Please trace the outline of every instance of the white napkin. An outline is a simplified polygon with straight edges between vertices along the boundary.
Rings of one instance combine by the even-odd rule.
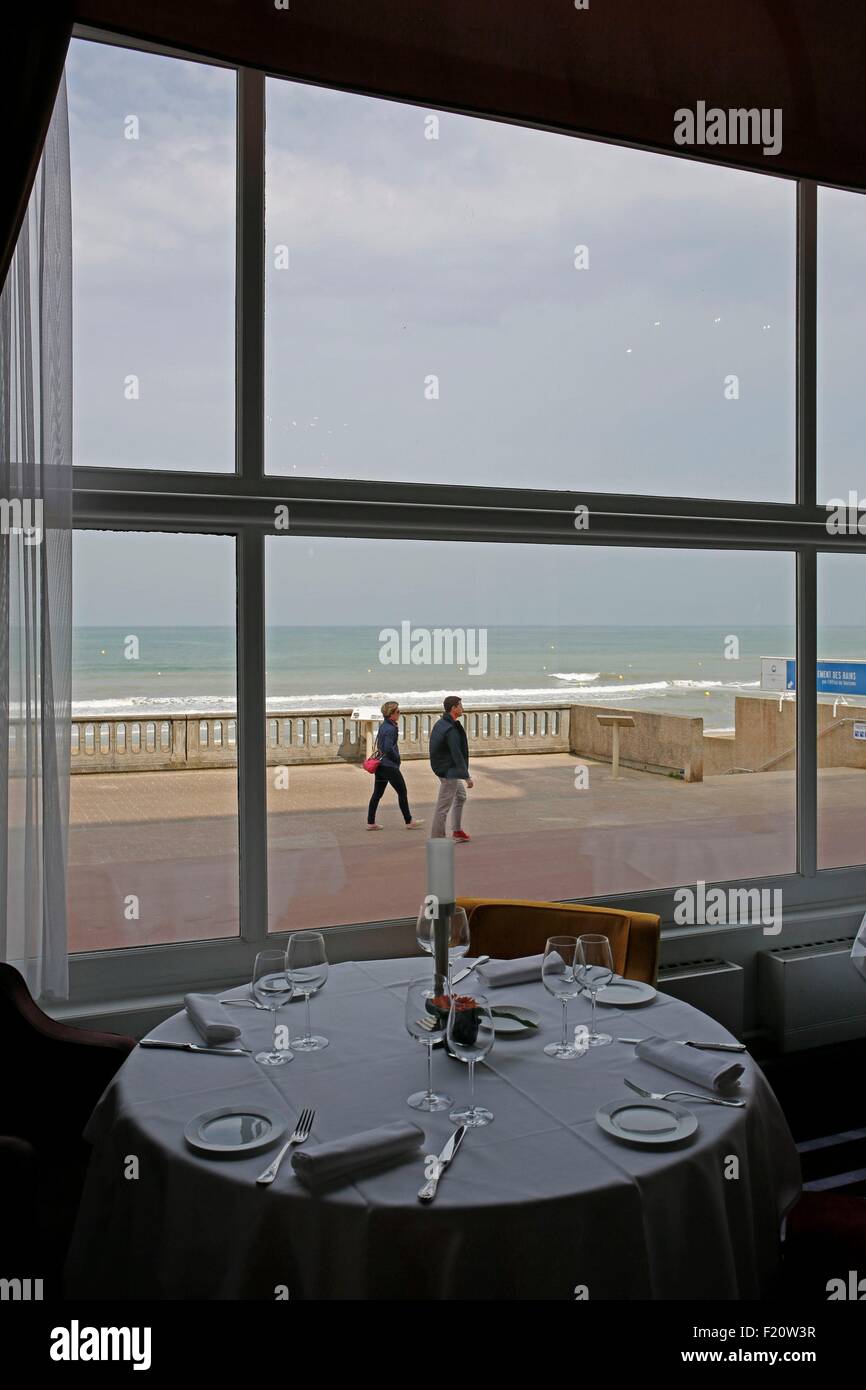
[[[492,960],[477,969],[476,973],[483,981],[486,987],[493,989],[504,986],[541,981],[543,954],[510,960]]]
[[[636,1046],[635,1051],[638,1057],[675,1075],[714,1090],[728,1089],[740,1079],[746,1069],[740,1061],[732,1060],[731,1055],[700,1050],[681,1043],[654,1036],[643,1040]]]
[[[372,1167],[397,1162],[415,1152],[424,1140],[424,1132],[416,1125],[401,1121],[327,1142],[309,1149],[299,1148],[292,1157],[292,1165],[298,1178],[308,1186],[327,1183],[343,1177],[351,1177],[357,1171]]]
[[[241,1028],[230,1019],[217,998],[203,994],[190,993],[184,996],[184,1003],[189,1018],[205,1042],[211,1045],[236,1039],[241,1035]]]

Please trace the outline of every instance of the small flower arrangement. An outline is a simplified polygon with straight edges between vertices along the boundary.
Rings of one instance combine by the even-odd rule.
[[[476,1043],[482,1015],[482,1011],[478,1009],[475,999],[470,996],[455,996],[453,1002],[455,1016],[452,1035],[455,1044],[470,1047]]]

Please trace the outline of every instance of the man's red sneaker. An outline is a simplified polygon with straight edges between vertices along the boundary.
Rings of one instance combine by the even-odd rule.
[[[453,832],[452,839],[461,842],[468,842],[471,838],[467,833],[461,830]]]

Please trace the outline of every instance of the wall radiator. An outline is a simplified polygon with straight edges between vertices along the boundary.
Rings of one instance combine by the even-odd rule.
[[[821,939],[801,944],[776,948],[758,953],[758,980],[761,1022],[771,1033],[780,1051],[792,1051],[866,1036],[866,982],[849,961],[854,936]]]
[[[683,1000],[714,1018],[738,1038],[742,1036],[744,1003],[744,974],[742,966],[723,959],[714,957],[659,965],[658,986],[661,991]]]

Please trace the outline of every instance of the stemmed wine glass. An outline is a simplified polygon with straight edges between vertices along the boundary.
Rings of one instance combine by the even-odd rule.
[[[474,1064],[488,1055],[494,1043],[494,1030],[492,1014],[487,998],[479,993],[473,996],[451,996],[447,1030],[448,1047],[453,1056],[469,1064],[469,1107],[451,1112],[449,1117],[453,1123],[475,1128],[492,1123],[494,1116],[490,1110],[475,1106]]]
[[[470,935],[468,917],[464,909],[456,907],[449,916],[448,971],[449,996],[451,992],[451,977],[454,962],[467,954],[470,947]]]
[[[303,1036],[292,1040],[289,1046],[296,1051],[310,1052],[323,1049],[329,1045],[329,1040],[321,1035],[312,1035],[311,1028],[310,997],[324,986],[328,977],[328,965],[324,936],[319,932],[303,931],[292,934],[289,939],[285,959],[286,971],[297,992],[304,995],[306,1003],[306,1030]]]
[[[568,936],[550,937],[546,944],[542,964],[542,981],[546,989],[562,1002],[562,1036],[560,1042],[551,1042],[544,1047],[544,1054],[561,1059],[569,1059],[583,1054],[584,1049],[569,1043],[567,1036],[568,1001],[582,993],[583,985],[580,975],[578,955],[578,938]]]
[[[256,955],[251,985],[252,997],[262,1006],[270,1010],[273,1017],[273,1033],[272,1048],[270,1052],[263,1051],[257,1054],[255,1060],[262,1065],[273,1066],[282,1065],[293,1060],[292,1052],[284,1048],[280,1049],[277,1044],[277,1010],[284,1004],[290,1001],[294,993],[294,985],[287,975],[284,953],[278,950],[263,950]]]
[[[409,985],[406,999],[405,1020],[407,1030],[412,1037],[427,1045],[427,1090],[413,1093],[407,1100],[407,1104],[414,1109],[430,1112],[445,1110],[454,1103],[450,1096],[433,1092],[432,1080],[432,1064],[433,1044],[446,1036],[450,998],[446,995],[438,996],[428,977],[414,979]]]
[[[609,940],[606,936],[597,934],[586,934],[578,938],[578,965],[576,973],[579,974],[581,986],[591,994],[592,1010],[590,1031],[584,1041],[589,1046],[598,1046],[610,1043],[612,1039],[610,1034],[596,1031],[595,1024],[596,997],[599,991],[610,983],[614,972],[612,953]]]
[[[416,924],[416,940],[423,951],[432,956],[434,952],[434,931],[436,919],[428,915],[428,908],[423,904],[419,911]]]
[[[454,908],[448,917],[448,993],[451,993],[451,976],[453,962],[468,953],[470,945],[470,934],[468,916],[463,908]],[[437,919],[429,917],[423,905],[418,916],[416,927],[416,939],[423,950],[430,955],[435,955],[435,927]]]

